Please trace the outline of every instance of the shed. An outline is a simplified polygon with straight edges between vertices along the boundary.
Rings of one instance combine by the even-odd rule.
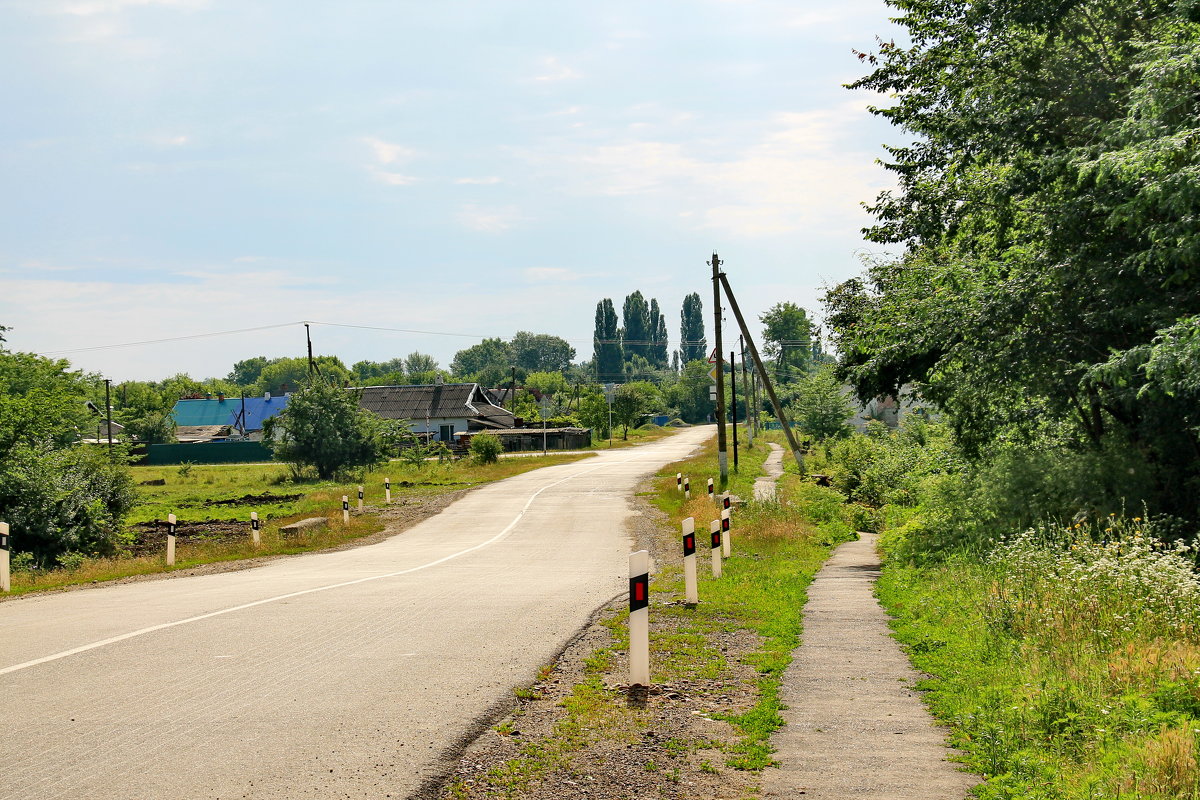
[[[511,412],[493,403],[484,390],[477,383],[453,383],[397,386],[374,386],[358,388],[360,406],[386,419],[407,420],[415,433],[436,433],[437,440],[452,444],[455,434],[483,430],[502,430],[512,428],[515,422]]]

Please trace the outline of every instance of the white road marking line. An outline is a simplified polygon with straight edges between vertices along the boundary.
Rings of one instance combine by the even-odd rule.
[[[5,675],[159,631],[200,621],[283,600],[379,580],[401,576],[430,568],[491,545],[506,537],[518,523],[541,493],[577,477],[608,467],[630,463],[636,459],[625,459],[578,472],[543,487],[532,494],[521,510],[504,529],[490,539],[468,548],[418,566],[393,572],[292,592],[170,622],[151,626],[0,669],[0,675]]]

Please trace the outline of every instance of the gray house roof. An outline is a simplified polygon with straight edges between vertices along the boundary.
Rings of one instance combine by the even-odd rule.
[[[514,418],[511,412],[492,403],[485,392],[476,383],[362,387],[359,405],[386,419],[422,420],[451,419],[467,419],[469,424],[487,428],[510,428],[514,426]]]

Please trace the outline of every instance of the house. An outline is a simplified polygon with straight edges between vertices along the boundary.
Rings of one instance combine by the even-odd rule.
[[[176,438],[181,442],[218,441],[232,439],[260,440],[264,421],[286,408],[289,396],[273,397],[269,392],[260,397],[234,398],[219,394],[214,398],[184,399],[177,401],[172,412],[176,425]]]
[[[413,433],[424,434],[433,433],[438,441],[453,444],[456,433],[509,429],[514,427],[515,421],[511,412],[493,403],[486,392],[476,383],[439,383],[424,385],[358,387],[360,406],[386,419],[409,421]]]

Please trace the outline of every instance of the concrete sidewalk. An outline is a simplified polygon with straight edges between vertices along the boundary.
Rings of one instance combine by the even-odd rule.
[[[772,738],[780,768],[763,772],[765,798],[808,798],[894,800],[962,800],[980,779],[961,771],[947,759],[953,752],[945,746],[945,730],[936,725],[912,687],[920,677],[890,634],[885,613],[872,593],[881,566],[875,551],[875,534],[861,534],[862,540],[841,545],[818,574],[808,592],[801,646],[794,652],[794,660],[786,672],[780,697],[789,709],[783,712],[787,725]]]

